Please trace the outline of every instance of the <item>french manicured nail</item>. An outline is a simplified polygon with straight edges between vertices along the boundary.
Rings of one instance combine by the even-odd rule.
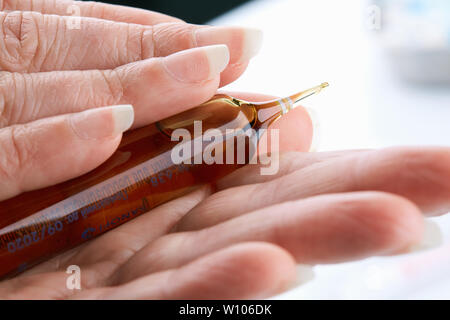
[[[429,220],[425,220],[423,237],[421,242],[417,244],[411,246],[407,251],[407,253],[412,253],[432,249],[440,246],[443,242],[443,237],[442,232],[439,226],[434,222]]]
[[[254,57],[260,52],[263,42],[263,33],[261,30],[257,29],[253,29],[247,28],[244,32],[244,48],[243,53],[241,59],[244,60],[248,60]]]
[[[105,107],[92,109],[79,113],[70,116],[70,121],[72,128],[78,136],[84,139],[102,139],[115,137],[128,130],[132,125],[134,121],[134,108],[130,105],[119,105],[115,106]]]
[[[230,27],[206,27],[195,30],[195,37],[197,46],[203,46],[215,44],[227,44],[231,50],[231,63],[235,63],[247,61],[256,56],[262,47],[263,39],[263,33],[261,30],[252,28]]]
[[[320,146],[321,138],[321,130],[319,118],[316,111],[312,108],[304,107],[304,108],[307,112],[311,120],[313,128],[313,135],[311,144],[309,152],[317,152]]]
[[[164,64],[169,74],[176,79],[182,82],[199,82],[215,78],[226,68],[230,60],[230,53],[228,47],[225,45],[212,45],[212,46],[190,49],[176,53],[164,58]]]
[[[314,275],[313,266],[301,264],[297,266],[297,279],[293,282],[290,285],[287,289],[287,290],[291,290],[296,288],[314,279]]]

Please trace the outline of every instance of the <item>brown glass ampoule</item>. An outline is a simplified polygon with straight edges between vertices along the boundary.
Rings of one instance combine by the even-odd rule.
[[[133,218],[145,213],[159,205],[189,192],[202,185],[213,182],[247,163],[252,156],[249,139],[245,139],[246,144],[244,161],[238,161],[237,148],[233,151],[234,161],[223,164],[217,163],[208,164],[195,161],[195,152],[185,163],[175,164],[171,153],[180,142],[172,140],[172,135],[176,129],[183,129],[195,138],[195,128],[197,121],[201,121],[201,135],[211,129],[219,129],[223,136],[220,149],[225,158],[228,139],[237,140],[237,136],[227,136],[226,131],[232,129],[241,129],[242,134],[249,129],[255,130],[257,136],[274,121],[294,107],[297,102],[321,90],[326,84],[319,86],[284,99],[255,104],[247,102],[222,94],[217,95],[207,102],[195,108],[145,127],[126,133],[117,151],[100,167],[78,178],[44,189],[26,193],[0,203],[0,278],[14,275],[65,250],[69,249],[120,225]],[[203,142],[200,147],[202,152],[209,145]]]

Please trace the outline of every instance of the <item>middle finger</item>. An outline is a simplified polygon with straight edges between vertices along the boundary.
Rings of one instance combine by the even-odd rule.
[[[374,190],[392,193],[405,197],[416,204],[425,213],[431,215],[441,214],[450,211],[450,148],[441,147],[417,148],[408,147],[362,152],[351,153],[347,156],[333,157],[324,161],[319,161],[301,168],[279,178],[262,183],[251,184],[223,190],[214,194],[190,211],[178,225],[176,230],[196,230],[210,226],[267,206],[323,194]],[[242,199],[252,199],[246,202]]]
[[[136,117],[135,126],[146,125],[200,104],[213,96],[217,89],[221,72],[227,66],[229,59],[229,52],[226,46],[218,45],[186,50],[163,58],[153,58],[125,65],[112,70],[61,71],[26,74],[0,72],[0,127],[16,124],[20,124],[47,117],[68,113],[78,112],[85,109],[118,104],[131,104],[135,107]]]
[[[68,70],[111,69],[121,65],[153,57],[163,57],[182,50],[215,44],[224,44],[228,46],[231,54],[230,61],[230,69],[226,73],[228,79],[223,79],[224,83],[235,80],[243,70],[241,65],[246,65],[250,59],[258,52],[262,41],[262,33],[257,30],[232,27],[211,27],[191,25],[183,23],[168,23],[150,26],[122,23],[92,18],[80,17],[76,18],[52,15],[46,15],[35,12],[0,12],[0,28],[2,32],[0,38],[0,70],[25,73],[60,70]]]

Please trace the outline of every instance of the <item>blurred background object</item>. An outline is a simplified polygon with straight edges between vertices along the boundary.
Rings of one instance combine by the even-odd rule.
[[[212,0],[135,0],[106,0],[107,3],[132,6],[155,11],[177,17],[189,23],[201,24],[206,22],[231,9],[249,0],[228,0],[224,1]]]
[[[450,85],[450,1],[446,0],[372,0],[375,16],[378,6],[381,19],[382,18],[379,39],[389,52],[391,59],[391,66],[401,76],[407,80],[421,83],[442,84]]]

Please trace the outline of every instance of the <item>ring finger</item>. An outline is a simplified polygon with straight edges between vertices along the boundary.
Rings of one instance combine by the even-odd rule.
[[[229,61],[229,52],[226,46],[218,45],[182,51],[164,58],[153,58],[126,65],[113,70],[77,71],[63,71],[44,73],[24,74],[0,72],[0,127],[16,124],[26,123],[34,120],[67,113],[79,112],[87,108],[93,108],[108,105],[131,104],[135,107],[136,115],[135,127],[154,122],[202,103],[215,94],[219,83],[220,72],[224,70]]]
[[[279,204],[258,210],[205,229],[193,232],[176,233],[162,237],[143,248],[117,271],[116,278],[126,281],[154,272],[181,266],[199,257],[236,243],[251,241],[259,241],[272,243],[286,249],[300,263],[308,264],[341,262],[376,255],[386,255],[406,251],[413,245],[421,241],[423,230],[423,219],[417,207],[404,198],[379,192],[360,192],[358,193],[332,194]]]

